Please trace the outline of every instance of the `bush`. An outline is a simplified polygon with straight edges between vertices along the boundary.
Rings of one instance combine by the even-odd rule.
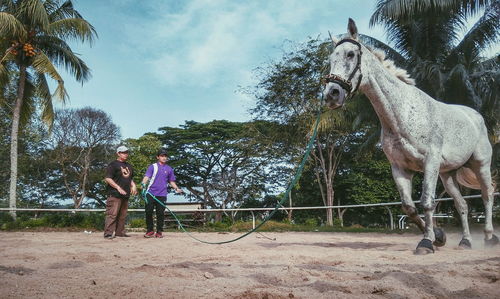
[[[43,227],[47,226],[47,223],[46,218],[39,218],[37,219],[29,219],[25,221],[21,221],[19,224],[19,227],[22,228],[30,228],[39,227]]]
[[[86,214],[81,226],[84,228],[92,228],[97,230],[101,230],[104,228],[105,220],[105,214],[103,213],[88,213],[90,214]]]
[[[132,228],[145,228],[146,226],[146,222],[144,218],[138,218],[130,220],[129,225]]]
[[[7,212],[2,212],[4,213],[0,213],[0,226],[2,226],[7,223],[11,223],[15,221],[14,220],[12,216]]]
[[[305,220],[304,223],[307,226],[317,226],[318,224],[318,222],[316,218],[309,218]]]
[[[5,230],[22,229],[26,228],[45,227],[61,228],[64,227],[76,227],[100,230],[104,227],[105,213],[64,213],[56,212],[47,214],[39,218],[31,218],[26,214],[19,216],[15,222],[9,214],[2,214],[0,218],[0,229]]]
[[[215,230],[216,231],[227,231],[229,229],[230,225],[226,223],[221,222],[217,222],[211,223],[209,222],[207,225],[207,227]]]

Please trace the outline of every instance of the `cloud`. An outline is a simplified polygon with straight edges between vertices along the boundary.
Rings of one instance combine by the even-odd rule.
[[[148,62],[156,76],[163,84],[172,86],[194,81],[206,88],[218,84],[218,80],[233,80],[244,76],[249,77],[245,73],[258,66],[258,61],[264,62],[269,50],[269,44],[278,45],[285,39],[289,38],[292,32],[312,17],[313,11],[312,6],[308,5],[301,1],[216,1],[196,0],[189,3],[179,11],[167,13],[152,26],[156,28],[150,38],[150,47],[161,50],[149,57]]]

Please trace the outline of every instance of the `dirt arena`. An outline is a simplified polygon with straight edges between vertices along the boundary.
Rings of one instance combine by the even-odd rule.
[[[253,234],[236,242],[223,245],[210,245],[197,242],[182,233],[167,233],[164,239],[144,239],[141,233],[131,233],[132,237],[105,240],[100,232],[90,234],[83,232],[0,232],[0,298],[270,298],[500,298],[500,246],[490,249],[483,248],[482,235],[474,235],[474,250],[464,251],[456,249],[460,236],[456,234],[448,234],[448,244],[434,254],[416,257],[412,251],[421,237],[413,234],[395,235],[369,233],[277,233]],[[240,234],[194,233],[196,237],[211,241],[229,240]]]

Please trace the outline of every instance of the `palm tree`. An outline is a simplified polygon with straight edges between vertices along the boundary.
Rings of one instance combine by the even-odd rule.
[[[416,80],[418,86],[434,98],[448,103],[461,104],[474,108],[483,114],[493,143],[498,142],[500,123],[500,106],[498,80],[500,76],[499,60],[500,56],[497,52],[493,58],[486,58],[482,56],[488,46],[497,45],[500,29],[500,0],[436,0],[432,1],[384,0],[378,0],[376,9],[371,18],[370,25],[381,24],[385,26],[389,38],[395,45],[395,49],[407,59],[407,68]],[[471,17],[481,12],[479,19],[463,37],[459,34],[466,29]]]
[[[83,83],[90,78],[90,71],[86,64],[71,49],[65,41],[72,39],[91,43],[97,36],[95,29],[74,8],[71,0],[62,3],[58,0],[0,0],[0,89],[10,84],[15,84],[17,91],[12,116],[11,143],[10,159],[11,163],[11,169],[9,195],[9,206],[12,216],[15,217],[16,199],[18,138],[20,119],[28,113],[34,102],[38,102],[42,109],[42,118],[50,127],[54,118],[52,100],[66,101],[68,96],[64,87],[64,80],[57,71],[56,66],[63,66],[79,82]],[[46,76],[48,76],[57,82],[57,88],[51,96]]]

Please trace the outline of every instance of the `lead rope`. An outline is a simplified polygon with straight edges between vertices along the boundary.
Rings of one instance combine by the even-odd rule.
[[[179,226],[186,234],[193,239],[202,243],[209,244],[224,244],[234,242],[245,237],[249,235],[258,229],[270,219],[277,212],[279,208],[288,198],[289,194],[296,183],[301,176],[304,166],[309,156],[314,142],[316,138],[318,125],[321,117],[321,109],[323,102],[323,95],[322,95],[312,136],[311,137],[307,145],[305,153],[301,162],[293,179],[289,184],[284,195],[282,200],[278,203],[272,212],[259,224],[255,228],[236,238],[231,240],[216,242],[207,241],[199,239],[194,236],[188,231],[184,227],[180,221],[174,213],[164,203],[159,200],[152,194],[149,191],[145,192],[143,198],[146,203],[148,198],[146,198],[148,194],[161,205],[167,209],[170,214],[174,217],[177,222]]]

